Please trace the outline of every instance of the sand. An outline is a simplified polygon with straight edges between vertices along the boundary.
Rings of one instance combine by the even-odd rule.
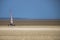
[[[0,40],[60,40],[60,26],[29,26],[25,25],[27,26],[0,26]]]

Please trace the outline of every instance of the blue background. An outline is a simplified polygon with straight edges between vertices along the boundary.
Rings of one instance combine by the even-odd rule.
[[[23,18],[36,19],[60,19],[60,0],[0,0],[0,18],[9,18],[10,16],[10,8],[12,11],[14,19],[15,18]]]

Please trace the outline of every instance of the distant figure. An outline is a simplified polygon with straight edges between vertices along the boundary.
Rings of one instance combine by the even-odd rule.
[[[13,17],[11,15],[10,24],[12,26],[14,26],[13,19]]]
[[[14,26],[14,24],[12,14],[10,9],[10,22],[9,26]]]

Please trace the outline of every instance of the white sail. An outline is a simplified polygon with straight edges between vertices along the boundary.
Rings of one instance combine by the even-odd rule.
[[[12,11],[10,8],[10,24],[13,24],[13,20]]]
[[[11,14],[11,18],[10,23],[13,24],[13,18]]]

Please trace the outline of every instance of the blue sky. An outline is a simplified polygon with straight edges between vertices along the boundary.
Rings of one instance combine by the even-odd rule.
[[[59,7],[60,9],[59,4],[60,6],[59,2],[60,2],[59,0],[0,0],[0,18],[9,18],[10,16],[10,8],[12,11],[14,19],[15,18],[24,18],[37,19],[60,19],[60,14],[59,10],[60,12]]]

